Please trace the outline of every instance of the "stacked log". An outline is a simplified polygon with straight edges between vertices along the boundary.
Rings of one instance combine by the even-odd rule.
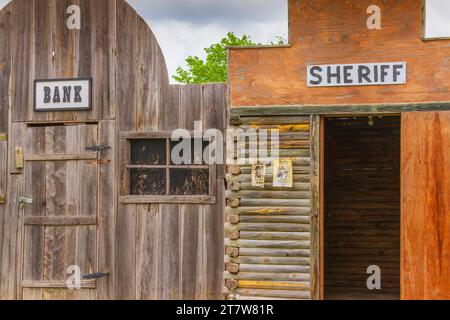
[[[310,117],[246,117],[233,120],[236,129],[254,129],[258,134],[262,129],[279,130],[280,146],[278,157],[272,156],[270,151],[273,141],[258,141],[258,149],[267,150],[267,157],[255,159],[260,163],[266,165],[266,176],[264,188],[252,186],[252,172],[251,160],[242,165],[228,165],[226,178],[227,182],[226,200],[227,199],[225,231],[225,294],[228,299],[244,300],[265,299],[311,299],[310,253],[311,241],[311,192]],[[293,164],[293,188],[281,188],[273,187],[272,165],[275,159],[291,159]],[[252,153],[247,142],[244,147],[235,145],[234,159],[249,159]]]

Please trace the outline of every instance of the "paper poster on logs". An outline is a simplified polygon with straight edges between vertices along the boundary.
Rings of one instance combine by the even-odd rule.
[[[293,186],[293,167],[292,160],[288,159],[286,159],[281,160],[275,160],[273,163],[273,186],[275,187],[292,188]]]
[[[253,187],[264,188],[265,184],[266,169],[266,165],[261,164],[257,164],[252,166],[252,185]]]

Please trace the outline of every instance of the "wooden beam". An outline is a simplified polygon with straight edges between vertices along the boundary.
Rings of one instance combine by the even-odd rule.
[[[435,102],[391,104],[378,104],[356,105],[290,105],[254,106],[247,106],[243,107],[239,106],[231,107],[231,113],[233,117],[271,116],[291,116],[314,115],[337,115],[360,114],[399,114],[403,112],[416,111],[446,111],[450,110],[450,102]]]
[[[66,281],[51,281],[53,280],[45,281],[29,281],[27,280],[22,282],[22,288],[48,288],[67,289],[67,285]],[[89,280],[87,281],[81,281],[80,286],[81,284],[81,289],[95,289],[96,287],[96,281],[94,280]]]
[[[72,217],[66,216],[28,216],[24,218],[24,224],[27,225],[55,226],[64,226],[93,225],[97,225],[97,220],[96,216],[76,216]]]
[[[29,155],[25,157],[25,161],[60,161],[81,160],[95,160],[98,158],[97,153],[87,153],[85,154],[65,154],[43,155]]]
[[[321,175],[320,177],[321,167],[321,121],[320,116],[311,116],[311,125],[312,123],[311,132],[311,254],[310,258],[311,274],[311,297],[316,300],[320,300],[320,258],[321,254],[320,245],[320,183]]]
[[[148,132],[150,131],[144,132],[128,131],[124,131],[119,133],[120,139],[169,139],[172,137],[173,131],[166,131]],[[193,138],[194,135],[194,131],[190,130],[188,130],[188,131]]]
[[[120,197],[120,203],[127,204],[144,204],[157,203],[162,204],[166,203],[179,204],[216,204],[216,196],[162,196],[124,196]]]

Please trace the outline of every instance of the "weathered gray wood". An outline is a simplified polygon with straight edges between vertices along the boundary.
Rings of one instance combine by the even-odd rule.
[[[141,204],[160,203],[158,204],[167,203],[190,204],[214,204],[216,201],[216,197],[212,196],[122,196],[120,198],[120,202],[126,204]]]
[[[0,197],[3,201],[3,205],[6,200],[7,174],[8,170],[7,169],[8,160],[7,162],[8,155],[8,145],[7,141],[0,141]]]
[[[197,264],[202,262],[197,260],[197,253],[201,244],[198,240],[199,234],[201,230],[199,230],[199,208],[192,205],[181,205],[182,229],[182,253],[183,251],[182,260],[182,299],[195,299],[200,295],[197,290],[196,283],[197,277],[201,277],[202,275],[197,273]]]
[[[0,52],[0,64],[3,68],[0,68],[0,89],[0,134],[7,134],[9,126],[9,89],[7,85],[3,85],[8,83],[11,75],[11,63],[10,65],[11,57],[11,27],[12,23],[11,18],[11,6],[8,6],[0,11],[0,21],[2,22],[0,25],[0,48],[3,48]]]
[[[161,280],[161,274],[158,266],[162,257],[160,254],[160,249],[162,245],[161,240],[161,234],[158,227],[161,225],[162,213],[159,205],[152,205],[150,206],[142,205],[137,206],[136,241],[136,299],[143,300],[158,299],[158,280]]]
[[[18,0],[10,3],[12,18],[12,24],[11,31],[12,45],[11,49],[12,53],[11,70],[12,79],[11,80],[11,106],[12,104],[11,115],[13,120],[25,120],[31,112],[32,102],[32,74],[31,69],[32,63],[33,41],[33,34],[32,30],[33,24],[33,4],[26,0]],[[8,86],[10,82],[2,83],[2,86]]]
[[[126,139],[149,138],[148,132],[169,131],[180,127],[192,130],[196,120],[203,121],[203,129],[224,129],[226,118],[226,84],[170,86],[165,62],[157,41],[147,25],[124,0],[89,1],[15,0],[0,12],[0,65],[0,134],[8,133],[8,161],[1,163],[8,166],[8,193],[5,205],[0,204],[1,256],[0,298],[58,299],[167,298],[221,298],[224,232],[223,227],[224,192],[217,194],[216,183],[223,188],[224,169],[220,166],[211,168],[211,195],[206,197],[176,198],[175,204],[165,205],[167,198],[154,198],[149,208],[147,199],[127,199],[129,188],[127,168],[129,152]],[[89,112],[33,112],[33,79],[93,77],[93,109]],[[22,274],[25,281],[63,281],[67,265],[79,264],[83,273],[109,272],[110,276],[97,281],[99,287],[73,292],[57,287],[22,288]],[[68,30],[65,24],[67,7],[72,4],[80,5],[82,17],[82,30]],[[22,222],[17,197],[32,196],[33,204],[25,207],[25,218]],[[15,168],[15,150],[23,146],[25,166],[24,170]],[[86,147],[95,145],[112,146],[107,151],[88,153]],[[187,220],[178,212],[177,207],[188,207],[191,214]],[[148,207],[151,213],[160,207],[158,219],[147,218]],[[159,267],[151,267],[155,261],[150,252],[163,259],[157,261]],[[123,139],[119,139],[119,132],[133,133]],[[164,235],[165,244],[159,247],[159,235]],[[147,232],[158,240],[150,242]],[[24,134],[25,123],[28,127],[26,138]],[[8,111],[10,106],[12,112],[10,121]],[[98,130],[90,127],[98,123]]]
[[[218,246],[217,244],[222,244],[224,237],[224,232],[223,225],[224,219],[223,210],[225,206],[225,199],[224,194],[225,190],[224,181],[221,179],[216,181],[217,189],[217,197],[215,206],[205,206],[204,212],[205,218],[204,231],[205,229],[205,240],[206,250],[205,254],[206,258],[206,294],[205,299],[216,300],[221,298],[221,289],[223,284],[222,277],[224,269],[224,263],[223,259],[224,253],[224,246],[222,245]]]
[[[46,288],[50,289],[50,288],[54,289],[55,288],[66,289],[67,285],[66,281],[47,281],[43,280],[45,281],[23,281],[22,283],[22,287],[25,288]],[[96,287],[96,281],[94,280],[82,280],[80,286],[84,289],[88,288],[95,289]]]
[[[159,275],[158,288],[158,299],[167,300],[177,300],[181,299],[181,285],[180,281],[181,277],[181,265],[180,254],[181,250],[180,246],[181,240],[181,220],[180,205],[161,205],[161,221],[155,225],[160,227],[159,233],[160,235],[159,250],[153,254],[159,256],[157,274]]]
[[[96,225],[97,221],[96,217],[90,216],[65,217],[52,216],[29,216],[24,218],[24,224],[27,225],[50,226],[64,226],[85,225]],[[40,199],[35,199],[33,200],[37,201]]]
[[[115,183],[115,179],[117,172],[114,163],[116,163],[114,151],[117,150],[116,140],[115,121],[102,121],[99,125],[99,145],[111,146],[111,149],[105,151],[100,153],[100,157],[103,162],[98,168],[99,172],[98,221],[98,259],[99,271],[108,272],[111,276],[98,282],[98,298],[102,300],[111,299],[115,299],[115,277],[113,276],[116,272],[115,263],[115,220],[117,209],[117,199],[115,196],[118,192],[118,187]]]
[[[136,239],[136,215],[137,205],[125,205],[119,204],[116,223],[118,227],[116,237],[116,280],[116,298],[122,300],[136,299]]]

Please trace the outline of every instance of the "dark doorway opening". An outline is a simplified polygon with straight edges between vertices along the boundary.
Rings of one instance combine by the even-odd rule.
[[[324,298],[336,300],[345,299],[400,299],[400,122],[400,117],[394,116],[384,117],[378,116],[366,117],[325,118],[324,181]],[[368,290],[368,280],[377,270],[379,266],[381,289]],[[375,279],[371,278],[370,284],[376,285]],[[370,274],[367,269],[373,265]]]

